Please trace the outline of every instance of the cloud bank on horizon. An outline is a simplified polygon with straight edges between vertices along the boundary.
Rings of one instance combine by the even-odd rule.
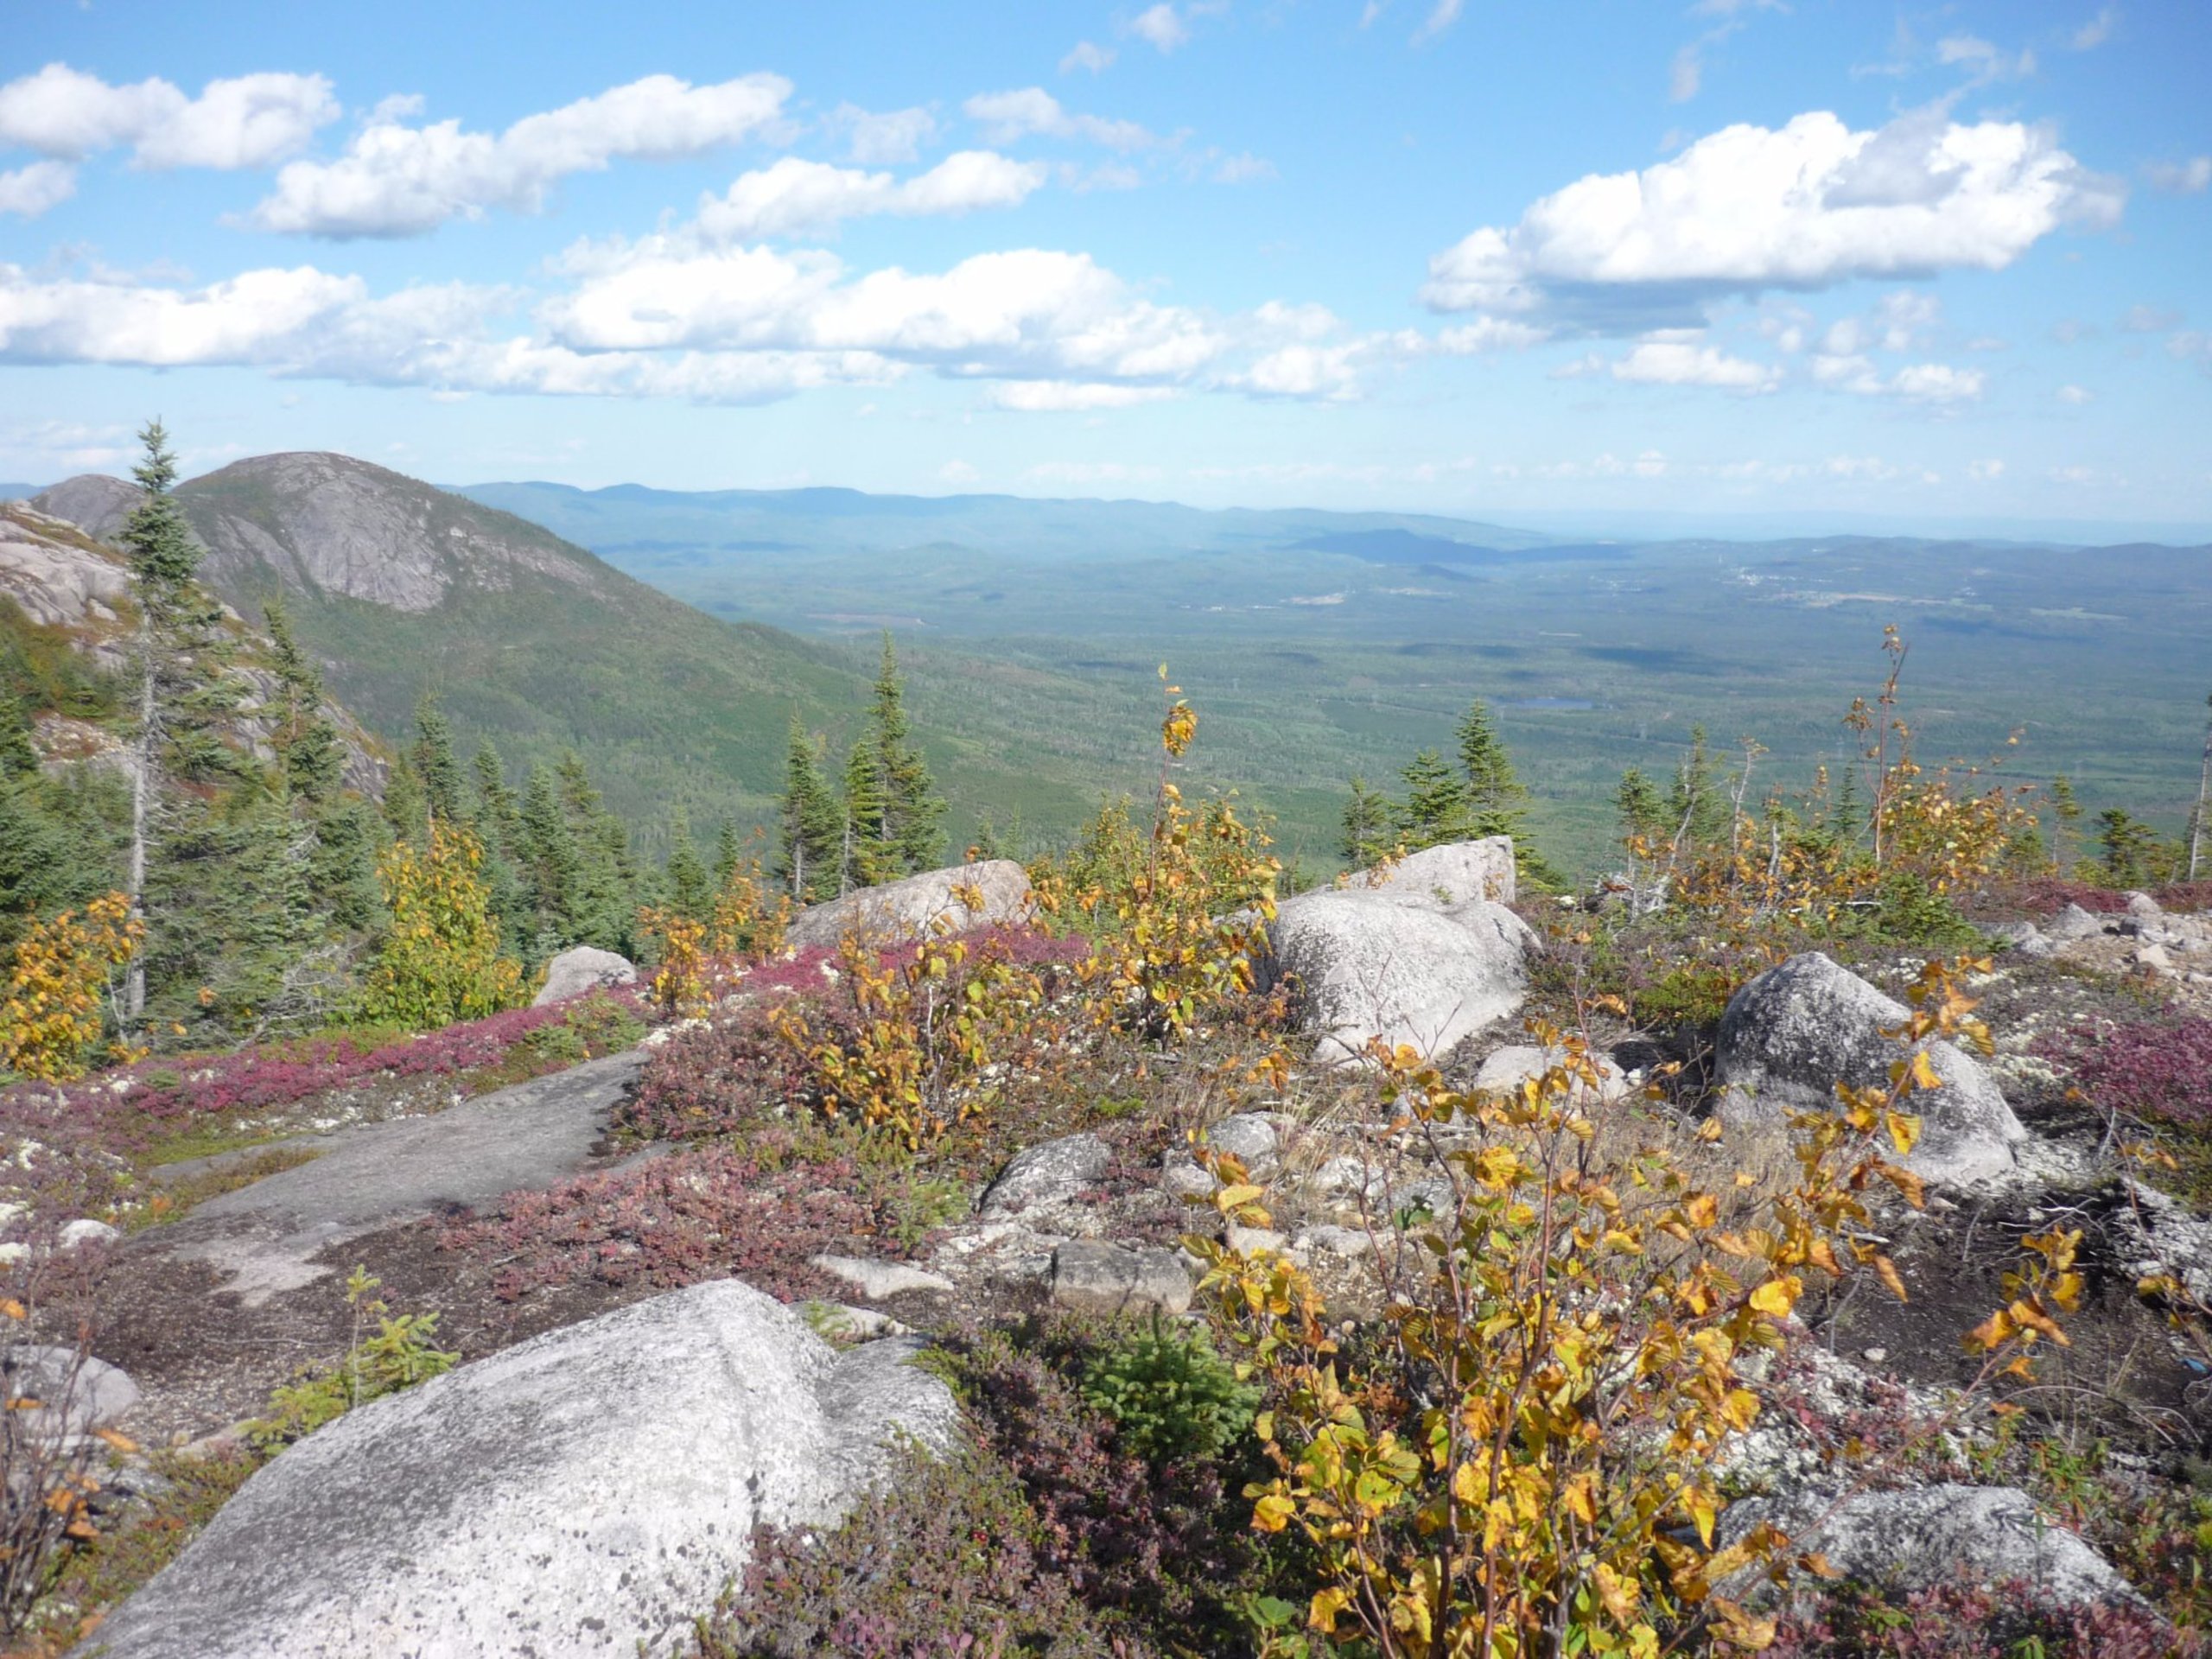
[[[2192,89],[2212,59],[2184,5],[1961,5],[1938,34],[1768,0],[1697,0],[1592,41],[1560,22],[1380,1],[1285,11],[1191,0],[1090,19],[973,7],[962,27],[837,43],[799,17],[747,35],[588,10],[509,28],[556,37],[521,71],[499,54],[407,53],[405,16],[225,31],[218,3],[185,39],[56,7],[33,20],[0,93],[1,476],[111,465],[150,397],[205,457],[311,442],[467,476],[496,470],[706,485],[829,480],[880,488],[1099,486],[1203,499],[1473,508],[1821,505],[2036,516],[2212,518],[2212,463],[2193,442],[2212,383],[2205,323],[2212,125]]]

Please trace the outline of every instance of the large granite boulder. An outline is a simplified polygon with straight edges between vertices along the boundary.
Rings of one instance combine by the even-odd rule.
[[[1478,898],[1442,905],[1424,889],[1385,888],[1318,890],[1283,902],[1268,930],[1270,953],[1262,975],[1263,982],[1292,982],[1300,1024],[1318,1039],[1316,1058],[1327,1064],[1357,1060],[1373,1038],[1440,1057],[1468,1036],[1519,1011],[1526,992],[1525,957],[1536,944],[1533,931],[1506,906]]]
[[[792,921],[786,938],[795,947],[834,946],[849,931],[891,943],[919,938],[943,921],[953,931],[1025,922],[1033,914],[1033,901],[1027,873],[1012,860],[990,860],[952,867],[861,891],[803,910]],[[962,897],[963,890],[981,902],[972,905]]]
[[[1517,896],[1514,845],[1510,836],[1497,836],[1427,848],[1383,867],[1353,874],[1347,880],[1351,889],[1393,890],[1401,894],[1417,894],[1439,909],[1477,899],[1510,905]]]
[[[1723,1544],[1736,1542],[1760,1522],[1772,1522],[1789,1536],[1792,1554],[1818,1551],[1842,1579],[1907,1592],[1950,1583],[1962,1576],[1990,1588],[2024,1581],[2043,1602],[2062,1605],[2140,1602],[2133,1588],[2081,1537],[2042,1513],[2028,1494],[2014,1488],[1943,1484],[1917,1489],[1863,1492],[1838,1502],[1815,1494],[1738,1501],[1724,1512],[1719,1531]],[[1773,1597],[1773,1590],[1748,1572],[1730,1591],[1763,1602]],[[1812,1587],[1800,1578],[1792,1587],[1799,1592]]]
[[[618,953],[591,946],[577,946],[558,953],[547,963],[544,983],[533,998],[532,1006],[542,1006],[584,994],[595,989],[635,982],[639,976],[635,965]]]
[[[254,1475],[178,1559],[107,1619],[77,1652],[111,1659],[472,1659],[674,1653],[746,1560],[754,1525],[830,1525],[886,1465],[886,1444],[902,1433],[942,1449],[955,1433],[957,1408],[944,1385],[908,1363],[918,1344],[895,1338],[837,1354],[791,1311],[745,1284],[725,1280],[671,1293],[536,1338],[358,1409],[293,1447]]]
[[[1908,1051],[1882,1033],[1904,1026],[1909,1008],[1817,951],[1797,956],[1754,978],[1732,997],[1720,1024],[1715,1049],[1723,1120],[1740,1123],[1779,1122],[1789,1110],[1834,1108],[1839,1082],[1859,1087],[1887,1086],[1890,1066]],[[2013,1146],[2029,1136],[1983,1066],[1948,1041],[1931,1040],[1923,1046],[1942,1087],[1911,1094],[1904,1108],[1922,1120],[1922,1135],[1905,1164],[1925,1179],[1961,1184],[2004,1176],[2014,1168]]]

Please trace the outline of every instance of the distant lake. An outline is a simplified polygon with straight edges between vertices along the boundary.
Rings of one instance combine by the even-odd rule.
[[[1501,706],[1508,709],[1539,710],[1584,711],[1593,710],[1597,706],[1593,702],[1583,699],[1555,697],[1539,697],[1503,702]]]

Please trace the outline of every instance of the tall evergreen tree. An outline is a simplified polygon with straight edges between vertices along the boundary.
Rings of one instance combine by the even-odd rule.
[[[541,762],[531,770],[518,815],[517,862],[531,921],[531,957],[541,959],[576,941],[569,925],[573,893],[578,886],[582,861],[553,772]]]
[[[712,874],[715,888],[718,893],[727,887],[731,878],[746,861],[741,838],[734,819],[724,818],[719,825]]]
[[[1526,790],[1518,781],[1511,759],[1491,718],[1485,704],[1479,699],[1473,701],[1455,731],[1470,817],[1478,836],[1506,835],[1520,839],[1524,836]]]
[[[576,856],[576,874],[569,891],[565,918],[572,943],[585,944],[633,955],[636,877],[630,860],[626,833],[620,820],[606,810],[580,755],[571,750],[563,754],[555,771]]]
[[[1640,838],[1649,843],[1663,838],[1672,828],[1665,823],[1666,809],[1657,788],[1640,768],[1631,767],[1624,772],[1614,798],[1624,842]]]
[[[796,899],[809,903],[837,894],[842,885],[843,823],[842,810],[822,775],[817,744],[794,711],[791,721],[785,790],[780,800],[777,876]]]
[[[337,799],[343,784],[346,759],[345,742],[324,710],[325,686],[320,669],[300,645],[291,630],[287,610],[279,598],[272,597],[264,605],[264,624],[272,645],[281,702],[274,741],[288,785],[296,798],[318,807]]]
[[[23,696],[11,686],[0,683],[0,779],[35,774],[39,771],[40,757],[33,738],[32,721]]]
[[[715,890],[712,877],[692,838],[687,814],[680,806],[675,813],[671,829],[671,849],[664,868],[664,895],[667,903],[681,915],[702,923],[708,919],[713,906]]]
[[[462,771],[454,752],[451,728],[433,693],[424,692],[416,705],[416,738],[410,755],[416,772],[422,781],[429,813],[451,823],[465,821],[467,816]]]
[[[177,906],[190,897],[173,882],[162,913],[147,903],[149,869],[159,840],[175,835],[183,846],[200,838],[200,826],[189,822],[207,811],[207,802],[197,796],[170,802],[171,785],[180,781],[205,784],[238,774],[238,758],[222,741],[219,721],[237,704],[237,690],[223,675],[230,653],[221,630],[222,610],[196,582],[201,551],[173,494],[178,468],[162,423],[157,418],[138,434],[144,451],[132,474],[144,493],[120,531],[141,614],[135,645],[138,695],[130,835],[126,882],[135,916],[146,922],[151,937],[175,922]],[[133,1030],[146,1009],[149,945],[126,968],[124,1019]]]
[[[1363,776],[1355,774],[1351,782],[1351,795],[1342,819],[1341,855],[1356,866],[1368,866],[1387,855],[1397,843],[1398,806],[1386,796],[1372,789]]]
[[[1465,781],[1434,749],[1423,749],[1402,772],[1408,791],[1400,826],[1405,846],[1411,851],[1471,837],[1474,830]]]
[[[887,830],[887,812],[880,750],[865,734],[849,753],[844,776],[840,892],[874,885],[892,879],[899,873],[895,861],[895,848]]]
[[[1670,836],[1687,828],[1690,840],[1700,842],[1716,842],[1728,829],[1730,812],[1729,802],[1716,777],[1705,728],[1700,723],[1692,729],[1692,747],[1677,769],[1668,796],[1669,832]]]
[[[2133,888],[2150,885],[2158,875],[2157,866],[2161,850],[2158,831],[2121,808],[2112,808],[2098,815],[2101,870],[2107,880],[2114,887]]]
[[[2072,867],[2078,831],[2075,828],[2083,812],[2068,775],[2059,772],[2051,779],[2050,791],[2052,818],[2050,855],[2053,865],[2062,875],[2068,874]]]
[[[911,727],[904,708],[904,683],[899,674],[892,635],[885,631],[880,672],[873,689],[868,730],[864,741],[873,751],[875,791],[881,803],[877,842],[881,849],[878,861],[886,875],[916,874],[936,867],[943,856],[944,801],[938,796],[925,758],[911,740]]]

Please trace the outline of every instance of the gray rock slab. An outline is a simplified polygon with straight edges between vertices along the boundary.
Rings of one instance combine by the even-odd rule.
[[[1027,920],[1033,912],[1033,902],[1026,870],[1013,860],[994,860],[956,866],[858,892],[799,912],[788,930],[787,942],[798,947],[835,946],[849,931],[890,941],[918,938],[941,921],[955,931]],[[971,908],[959,895],[963,887],[980,896],[982,904]]]
[[[1910,1592],[1950,1581],[1961,1572],[1988,1586],[2024,1580],[2047,1600],[2065,1605],[2139,1600],[2131,1586],[2085,1541],[2039,1510],[2027,1494],[2017,1489],[1947,1484],[1904,1491],[1862,1492],[1840,1503],[1815,1496],[1742,1500],[1725,1510],[1719,1530],[1721,1543],[1734,1542],[1759,1521],[1772,1522],[1789,1535],[1793,1552],[1818,1551],[1846,1579]],[[1767,1594],[1748,1574],[1738,1593]]]
[[[18,1344],[0,1351],[0,1384],[10,1409],[23,1411],[27,1426],[35,1437],[56,1432],[77,1435],[116,1423],[143,1397],[136,1382],[121,1368],[88,1355],[79,1363],[76,1350],[62,1346]]]
[[[837,1354],[791,1311],[738,1281],[721,1281],[674,1292],[538,1338],[356,1410],[308,1438],[256,1473],[179,1558],[114,1613],[76,1651],[79,1659],[619,1659],[685,1651],[692,1621],[744,1566],[754,1524],[830,1525],[886,1465],[885,1445],[900,1433],[943,1450],[957,1433],[957,1408],[944,1385],[909,1363],[921,1344],[894,1338]]]
[[[475,1098],[435,1114],[359,1126],[327,1136],[315,1160],[210,1199],[159,1235],[155,1246],[216,1266],[250,1306],[331,1271],[311,1259],[330,1246],[453,1205],[480,1205],[518,1190],[547,1187],[586,1168],[608,1127],[610,1114],[635,1079],[645,1057],[633,1049]]]
[[[825,1254],[810,1259],[810,1265],[839,1279],[871,1301],[913,1292],[950,1294],[957,1287],[943,1275],[912,1265]]]
[[[1096,1135],[1085,1132],[1066,1136],[1027,1148],[1012,1159],[983,1193],[977,1209],[985,1219],[1002,1219],[1028,1209],[1041,1208],[1072,1198],[1103,1178],[1111,1162],[1111,1148]]]
[[[1796,956],[1751,980],[1730,1001],[1716,1039],[1717,1072],[1725,1090],[1719,1109],[1726,1122],[1778,1122],[1789,1109],[1834,1109],[1836,1084],[1885,1088],[1891,1065],[1905,1056],[1906,1047],[1882,1034],[1904,1024],[1909,1009],[1819,952]],[[1925,1179],[1960,1183],[2003,1177],[2014,1169],[2013,1146],[2029,1137],[1987,1071],[1950,1042],[1932,1040],[1923,1045],[1942,1087],[1910,1095],[1904,1109],[1922,1119],[1921,1138],[1904,1163]]]
[[[1059,1245],[1053,1255],[1050,1289],[1055,1303],[1079,1312],[1108,1314],[1156,1310],[1176,1315],[1188,1310],[1193,1292],[1189,1274],[1177,1253],[1150,1246],[1129,1246],[1094,1240],[1071,1240]]]

